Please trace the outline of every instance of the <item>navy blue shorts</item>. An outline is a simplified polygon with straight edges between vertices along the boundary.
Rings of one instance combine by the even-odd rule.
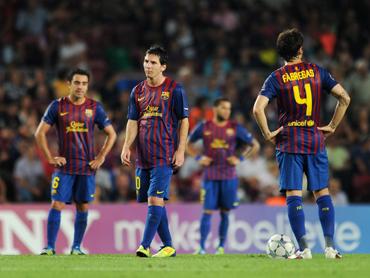
[[[73,200],[77,203],[88,203],[94,199],[95,189],[95,175],[75,175],[62,173],[58,172],[54,172],[52,176],[51,192],[51,196],[52,200],[59,201],[65,203],[72,203]]]
[[[307,190],[312,191],[317,191],[328,187],[329,174],[328,167],[328,160],[326,150],[313,154],[296,154],[276,151],[276,155],[280,171],[280,191],[284,192],[287,190],[302,190],[303,173],[305,173],[307,178],[308,183]]]
[[[147,202],[149,196],[161,198],[165,200],[169,200],[169,192],[170,182],[173,172],[172,166],[159,166],[161,167],[156,167],[148,169],[144,169],[138,168],[136,170],[136,180],[135,178],[137,201],[140,202]]]
[[[231,180],[204,180],[202,185],[201,194],[201,201],[205,210],[228,209],[228,210],[233,209],[239,205],[237,195],[238,181],[236,178]]]

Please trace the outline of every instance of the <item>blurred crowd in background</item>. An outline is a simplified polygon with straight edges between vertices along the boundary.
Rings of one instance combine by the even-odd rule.
[[[80,67],[92,72],[89,96],[102,101],[120,137],[96,177],[97,189],[96,202],[129,202],[135,199],[134,169],[124,168],[120,163],[120,153],[123,142],[129,95],[132,87],[144,78],[142,63],[145,50],[156,42],[166,47],[170,56],[167,75],[182,83],[186,90],[191,108],[190,115],[191,129],[200,121],[212,118],[212,101],[221,96],[226,96],[233,102],[233,118],[243,124],[263,144],[260,153],[254,157],[241,163],[237,170],[240,180],[239,196],[241,202],[277,203],[281,202],[278,186],[279,175],[273,146],[265,143],[251,115],[251,109],[265,78],[271,71],[283,65],[274,48],[277,34],[287,28],[298,27],[305,35],[304,58],[329,69],[332,74],[350,93],[352,100],[348,113],[334,136],[326,141],[331,171],[330,188],[336,205],[370,202],[370,76],[369,72],[370,50],[370,28],[369,19],[370,1],[331,0],[321,1],[308,0],[301,2],[286,0],[233,0],[223,1],[201,0],[142,0],[111,1],[89,0],[80,1],[66,0],[7,0],[0,3],[0,202],[46,202],[50,200],[50,177],[53,170],[35,145],[33,134],[47,106],[53,99],[68,95],[66,74],[71,68]],[[171,187],[171,202],[198,202],[201,183],[201,169],[193,158],[187,157],[184,165],[178,174],[173,177]],[[322,107],[322,124],[326,124],[330,119],[336,104],[335,98],[326,95]],[[271,129],[277,127],[276,104],[269,105],[267,113]],[[57,154],[56,134],[51,131],[49,143],[53,152]],[[96,132],[96,146],[100,147],[105,138],[104,133]],[[310,193],[305,199],[312,200]]]

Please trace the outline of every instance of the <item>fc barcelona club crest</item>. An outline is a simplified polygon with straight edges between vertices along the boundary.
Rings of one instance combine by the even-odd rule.
[[[163,91],[161,94],[161,98],[164,100],[168,100],[169,96],[170,96],[170,92],[168,91]]]
[[[85,115],[90,118],[93,116],[93,110],[91,109],[86,109],[85,111]]]

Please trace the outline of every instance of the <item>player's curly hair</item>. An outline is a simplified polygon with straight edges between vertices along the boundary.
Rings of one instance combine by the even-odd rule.
[[[289,29],[284,31],[279,34],[277,40],[276,45],[278,54],[285,60],[287,61],[291,61],[295,56],[296,58],[298,54],[298,50],[302,47],[304,39],[303,35],[298,29],[294,28],[293,29]]]
[[[168,61],[168,56],[167,52],[165,48],[159,45],[152,45],[146,52],[146,54],[151,54],[155,55],[159,57],[159,62],[160,60],[161,65],[167,65]]]

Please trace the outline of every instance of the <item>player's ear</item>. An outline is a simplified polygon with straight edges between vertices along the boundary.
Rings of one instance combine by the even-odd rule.
[[[167,66],[168,65],[164,64],[162,66],[161,64],[162,72],[164,72],[166,70]]]
[[[298,51],[298,55],[301,56],[299,55],[303,55],[303,46],[301,46]]]

